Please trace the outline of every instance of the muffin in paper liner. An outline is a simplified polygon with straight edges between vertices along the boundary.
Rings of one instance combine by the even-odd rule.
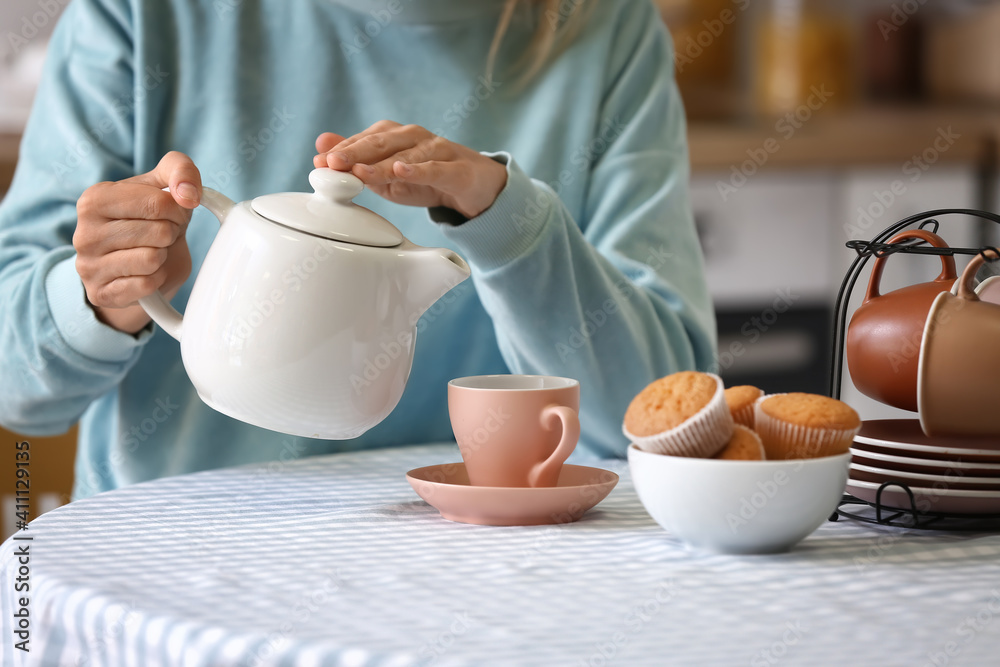
[[[723,381],[718,375],[706,374],[716,380],[717,389],[707,405],[676,427],[655,435],[642,437],[631,434],[623,423],[622,430],[624,435],[640,449],[647,452],[675,456],[710,458],[721,451],[728,443],[733,434],[734,426],[731,414],[725,398]]]
[[[719,460],[760,461],[766,460],[766,454],[761,439],[758,434],[749,427],[736,423],[734,427],[734,434],[725,447],[712,458]]]
[[[755,428],[755,401],[764,395],[763,391],[756,387],[748,385],[732,387],[725,390],[726,400],[729,405],[734,422],[752,429]],[[750,400],[743,405],[739,405],[749,398]]]
[[[784,460],[818,458],[846,453],[853,443],[854,437],[860,429],[860,421],[857,427],[840,429],[804,426],[772,417],[763,411],[762,404],[768,399],[786,394],[771,394],[760,397],[755,403],[755,430],[761,438],[768,460]]]

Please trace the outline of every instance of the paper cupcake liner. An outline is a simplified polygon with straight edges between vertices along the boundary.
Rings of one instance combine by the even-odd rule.
[[[848,451],[860,427],[848,429],[829,429],[803,426],[785,422],[767,415],[761,408],[762,403],[769,398],[783,394],[762,395],[754,404],[755,410],[756,431],[761,438],[768,460],[783,460],[817,458],[844,453]]]
[[[677,427],[656,435],[641,437],[631,434],[623,424],[622,430],[624,435],[640,449],[647,452],[675,456],[710,458],[723,449],[732,436],[734,426],[731,414],[725,399],[723,381],[718,375],[707,374],[717,382],[716,392],[707,405]]]
[[[735,424],[738,424],[746,427],[752,430],[755,429],[755,403],[750,403],[739,410],[731,412],[732,418]]]

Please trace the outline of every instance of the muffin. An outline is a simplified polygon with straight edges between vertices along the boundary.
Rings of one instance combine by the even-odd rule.
[[[756,461],[765,460],[765,452],[760,438],[752,429],[740,424],[735,424],[733,436],[725,447],[713,458],[721,460],[733,460]]]
[[[717,375],[688,371],[668,375],[650,384],[633,399],[626,412],[623,424],[623,433],[643,451],[670,455],[709,458],[724,448],[732,436],[733,422],[725,400],[723,382]]]
[[[733,419],[736,424],[741,424],[751,429],[755,428],[755,411],[754,404],[764,393],[761,389],[748,385],[743,385],[725,389],[725,397]]]
[[[821,395],[797,393],[762,396],[755,404],[755,416],[756,430],[762,439],[767,459],[773,460],[815,458],[846,453],[861,425],[860,418],[855,410],[841,401]]]

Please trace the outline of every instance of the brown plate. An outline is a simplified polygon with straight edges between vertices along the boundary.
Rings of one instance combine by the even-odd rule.
[[[864,448],[882,452],[899,453],[918,458],[940,460],[958,459],[969,461],[1000,463],[1000,438],[929,437],[924,434],[917,419],[894,419],[892,420],[868,420],[863,422],[861,429],[855,437],[855,444],[868,445]]]
[[[955,514],[989,514],[1000,513],[1000,491],[982,491],[951,489],[938,489],[910,486],[915,498],[917,510],[923,512],[933,512]],[[874,504],[880,483],[849,479],[846,486],[847,492],[858,498]],[[881,502],[884,507],[899,509],[910,509],[909,497],[903,489],[893,486],[885,488],[881,496]]]
[[[870,446],[856,443],[850,450],[853,462],[892,471],[939,475],[959,474],[969,477],[983,477],[1000,479],[1000,464],[969,461],[957,459],[943,460],[923,459],[906,456],[895,450],[886,450],[894,453],[886,453]]]
[[[418,495],[441,513],[442,517],[455,522],[499,526],[557,524],[573,522],[604,499],[619,481],[618,475],[611,471],[564,463],[556,487],[519,488],[471,486],[464,463],[458,462],[414,469],[407,473],[407,479]]]
[[[951,470],[946,474],[929,474],[895,471],[856,462],[852,462],[850,466],[850,479],[880,483],[887,481],[896,481],[911,485],[941,489],[945,488],[956,489],[1000,491],[1000,478],[992,477],[967,477],[961,471]]]

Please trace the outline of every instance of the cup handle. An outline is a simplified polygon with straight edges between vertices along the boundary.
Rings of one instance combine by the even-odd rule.
[[[933,247],[942,248],[948,248],[947,244],[940,236],[924,229],[912,229],[903,231],[890,239],[889,243],[896,243],[906,239],[915,238],[921,239]],[[884,265],[888,255],[876,257],[863,303],[867,303],[873,299],[880,296],[880,283],[884,268]],[[958,278],[954,257],[947,255],[942,255],[942,270],[934,282],[953,282]]]
[[[170,303],[162,293],[158,290],[148,296],[139,299],[139,303],[154,322],[173,338],[180,340],[182,331],[183,317]],[[201,204],[216,216],[221,224],[236,204],[226,196],[210,188],[204,187],[202,191]]]
[[[974,256],[967,266],[959,282],[958,292],[957,296],[963,299],[971,301],[978,301],[979,299],[974,289],[972,284],[978,271],[986,261],[997,261],[998,256],[996,251],[991,248],[985,250]]]
[[[530,487],[548,486],[555,486],[561,466],[573,451],[578,441],[580,433],[579,417],[576,411],[568,407],[560,405],[549,405],[544,408],[541,414],[540,420],[546,429],[551,430],[556,420],[561,422],[562,432],[560,440],[556,448],[548,458],[532,467],[528,476],[528,483]]]

